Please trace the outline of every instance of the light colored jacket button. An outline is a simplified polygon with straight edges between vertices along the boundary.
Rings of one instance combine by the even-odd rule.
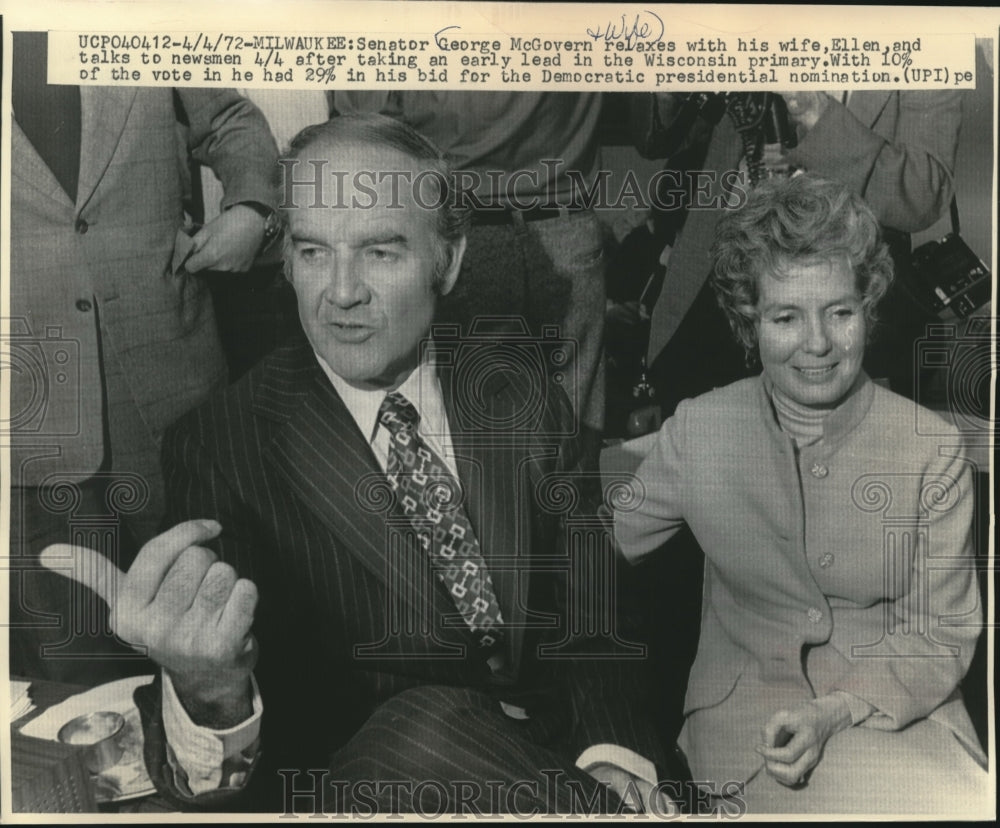
[[[820,567],[825,569],[832,565],[834,561],[834,556],[831,552],[827,552],[820,557],[818,562]]]
[[[815,607],[810,607],[807,612],[807,616],[810,622],[814,623],[814,624],[818,623],[823,619],[823,615],[822,611]]]
[[[828,475],[829,471],[826,466],[816,461],[810,470],[810,473],[815,477],[820,479],[824,478]]]

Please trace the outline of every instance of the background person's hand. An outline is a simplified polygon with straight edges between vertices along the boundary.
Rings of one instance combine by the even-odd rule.
[[[810,92],[796,91],[780,93],[785,101],[789,117],[793,124],[799,128],[799,139],[814,127],[833,99],[826,92]]]
[[[628,301],[619,303],[610,303],[606,311],[605,318],[606,323],[621,325],[627,327],[632,327],[638,325],[643,319],[641,307],[639,301]]]
[[[129,645],[146,651],[148,656],[169,672],[177,693],[189,714],[197,724],[217,728],[232,727],[252,714],[250,675],[258,655],[251,629],[258,591],[252,581],[237,578],[235,570],[199,544],[217,537],[222,527],[214,520],[192,520],[177,525],[144,544],[127,574],[120,571],[106,556],[85,547],[60,544],[48,546],[40,555],[41,564],[92,589],[109,605],[112,630]]]
[[[756,749],[765,759],[767,773],[784,785],[793,786],[802,783],[807,775],[819,762],[825,745],[832,735],[851,726],[851,714],[846,702],[835,696],[826,696],[808,702],[790,711],[782,710],[774,714],[765,725],[762,736],[763,744]]]
[[[193,237],[194,251],[185,262],[185,268],[190,274],[206,269],[231,272],[243,272],[250,268],[263,240],[266,222],[254,209],[242,204],[236,204],[220,214],[201,228]]]

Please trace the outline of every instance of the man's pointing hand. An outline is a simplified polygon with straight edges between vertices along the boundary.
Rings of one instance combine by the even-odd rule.
[[[108,558],[89,548],[60,544],[48,546],[39,557],[43,565],[92,589],[108,604],[113,632],[132,646],[143,650],[169,673],[186,711],[197,724],[217,728],[231,727],[251,715],[252,709],[249,677],[257,658],[257,645],[250,631],[258,595],[254,582],[238,578],[234,569],[200,544],[214,539],[222,527],[213,520],[192,520],[177,525],[144,544],[127,574],[120,571]]]

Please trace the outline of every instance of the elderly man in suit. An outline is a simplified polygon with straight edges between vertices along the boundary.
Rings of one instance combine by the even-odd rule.
[[[81,87],[46,84],[47,34],[17,31],[13,38],[10,276],[11,302],[11,473],[12,555],[24,568],[12,578],[14,669],[32,675],[87,683],[118,671],[123,653],[104,648],[89,632],[93,596],[67,590],[47,573],[32,571],[39,551],[48,543],[69,540],[73,532],[115,530],[99,543],[125,560],[158,528],[165,509],[158,448],[166,425],[206,398],[226,377],[207,288],[196,273],[204,269],[246,271],[265,238],[268,214],[278,230],[270,176],[278,152],[264,118],[250,102],[228,90]],[[184,168],[188,155],[216,170],[225,186],[222,214],[191,237],[184,232]],[[61,626],[50,626],[56,613],[64,618]]]
[[[488,346],[428,338],[437,298],[453,288],[466,244],[460,216],[448,205],[448,169],[440,152],[410,127],[380,115],[357,115],[310,127],[296,138],[285,166],[286,263],[305,333],[169,432],[164,450],[173,529],[149,542],[126,576],[89,557],[117,613],[119,635],[147,650],[164,669],[145,704],[151,772],[161,789],[190,804],[235,807],[226,797],[246,786],[249,808],[293,810],[296,791],[308,790],[313,811],[344,813],[397,810],[538,813],[659,806],[654,762],[663,758],[643,711],[639,653],[615,623],[614,555],[602,522],[588,521],[588,477],[578,470],[577,428],[566,395],[547,382],[545,369],[522,369],[539,352],[529,344],[515,355],[502,339]]]

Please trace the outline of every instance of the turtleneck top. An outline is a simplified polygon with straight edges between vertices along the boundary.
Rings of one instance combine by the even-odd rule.
[[[781,429],[793,439],[799,448],[815,444],[823,438],[825,417],[834,409],[821,409],[808,406],[797,402],[780,390],[778,386],[771,384],[771,398]]]

